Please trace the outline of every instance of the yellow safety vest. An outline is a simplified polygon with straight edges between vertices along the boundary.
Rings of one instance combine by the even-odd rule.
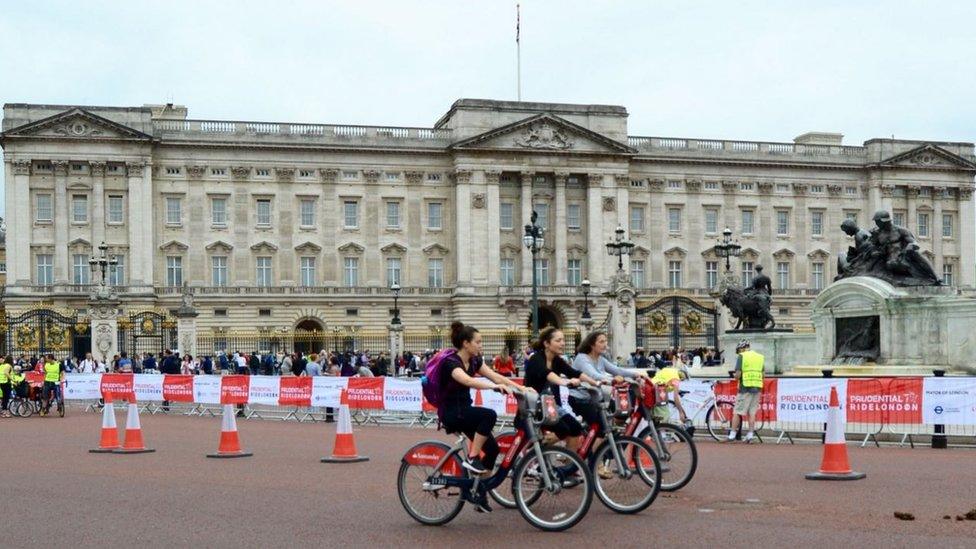
[[[10,381],[10,376],[12,369],[12,365],[5,363],[0,364],[0,384],[7,383]]]
[[[47,362],[44,366],[45,377],[44,380],[46,382],[60,382],[60,364],[53,362]]]
[[[748,350],[741,353],[742,363],[742,371],[741,382],[743,387],[758,388],[763,388],[764,356],[752,350]]]
[[[25,376],[22,374],[13,373],[10,375],[11,383],[14,387],[15,386],[19,385],[24,380]]]

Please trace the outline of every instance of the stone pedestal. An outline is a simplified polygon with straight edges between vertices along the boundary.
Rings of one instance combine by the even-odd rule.
[[[181,355],[189,354],[194,357],[198,357],[196,319],[199,314],[196,310],[193,304],[193,296],[192,292],[188,286],[184,284],[182,295],[182,300],[181,307],[176,311],[175,315],[177,319],[177,344]]]
[[[391,363],[391,370],[396,368],[396,358],[403,350],[403,327],[402,323],[395,324],[391,323],[388,327],[389,333],[389,351]],[[394,375],[396,374],[394,369]]]
[[[627,358],[636,348],[636,330],[634,326],[635,319],[635,299],[636,293],[630,282],[630,277],[626,272],[618,271],[611,284],[611,291],[606,295],[609,299],[611,311],[608,326],[608,330],[610,341],[610,350],[613,358],[622,357]]]
[[[118,342],[118,318],[121,313],[119,306],[120,302],[114,295],[98,295],[92,297],[89,303],[91,318],[91,329],[92,356],[96,360],[109,365],[115,355],[119,353]]]
[[[765,356],[765,371],[769,374],[781,374],[800,364],[811,364],[817,361],[817,348],[816,333],[795,333],[789,330],[777,331],[755,331],[731,330],[719,336],[719,343],[723,353],[724,360],[723,369],[730,370],[734,368],[736,360],[735,348],[742,339],[749,340],[751,349]]]

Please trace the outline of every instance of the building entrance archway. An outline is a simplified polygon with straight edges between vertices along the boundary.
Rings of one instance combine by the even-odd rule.
[[[539,308],[539,328],[540,330],[550,326],[558,328],[563,328],[563,322],[561,316],[557,310],[550,306],[540,305]],[[533,326],[532,312],[531,311],[528,317],[527,327],[531,329]]]
[[[294,352],[309,355],[313,353],[317,353],[325,347],[325,337],[324,326],[319,320],[311,318],[306,318],[297,323],[294,333],[293,348]]]

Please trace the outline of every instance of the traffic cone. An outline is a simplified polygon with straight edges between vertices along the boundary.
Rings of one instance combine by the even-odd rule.
[[[131,454],[155,452],[155,449],[145,447],[143,440],[138,408],[133,395],[128,404],[127,417],[123,446],[112,451],[113,453],[124,454]]]
[[[243,451],[240,444],[237,427],[234,406],[230,404],[223,405],[222,419],[222,423],[219,446],[216,454],[207,454],[207,458],[227,458],[248,457],[253,455],[253,453]]]
[[[806,474],[805,478],[809,480],[856,480],[866,478],[866,473],[852,472],[848,458],[845,435],[845,421],[840,409],[836,386],[832,386],[831,391],[827,424],[824,442],[824,448],[820,471]]]
[[[483,400],[482,391],[478,389],[475,389],[475,397],[473,405],[475,406],[482,407],[484,406]]]
[[[320,461],[324,463],[347,463],[368,461],[368,457],[358,455],[356,450],[352,427],[351,415],[349,409],[347,390],[343,389],[341,395],[339,411],[334,448],[331,456],[322,458]]]
[[[100,444],[98,448],[88,450],[91,453],[110,453],[114,450],[120,448],[114,407],[111,393],[104,394],[104,401]]]

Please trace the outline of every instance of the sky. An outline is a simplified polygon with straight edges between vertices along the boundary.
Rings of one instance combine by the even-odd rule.
[[[807,131],[843,132],[847,145],[878,137],[972,142],[976,134],[976,1],[704,1],[620,1],[522,0],[521,5],[522,100],[623,105],[629,110],[629,134],[786,142]],[[516,99],[516,2],[512,1],[216,1],[58,1],[3,2],[0,23],[0,103],[17,102],[125,106],[171,102],[188,106],[190,118],[430,127],[457,98]]]

